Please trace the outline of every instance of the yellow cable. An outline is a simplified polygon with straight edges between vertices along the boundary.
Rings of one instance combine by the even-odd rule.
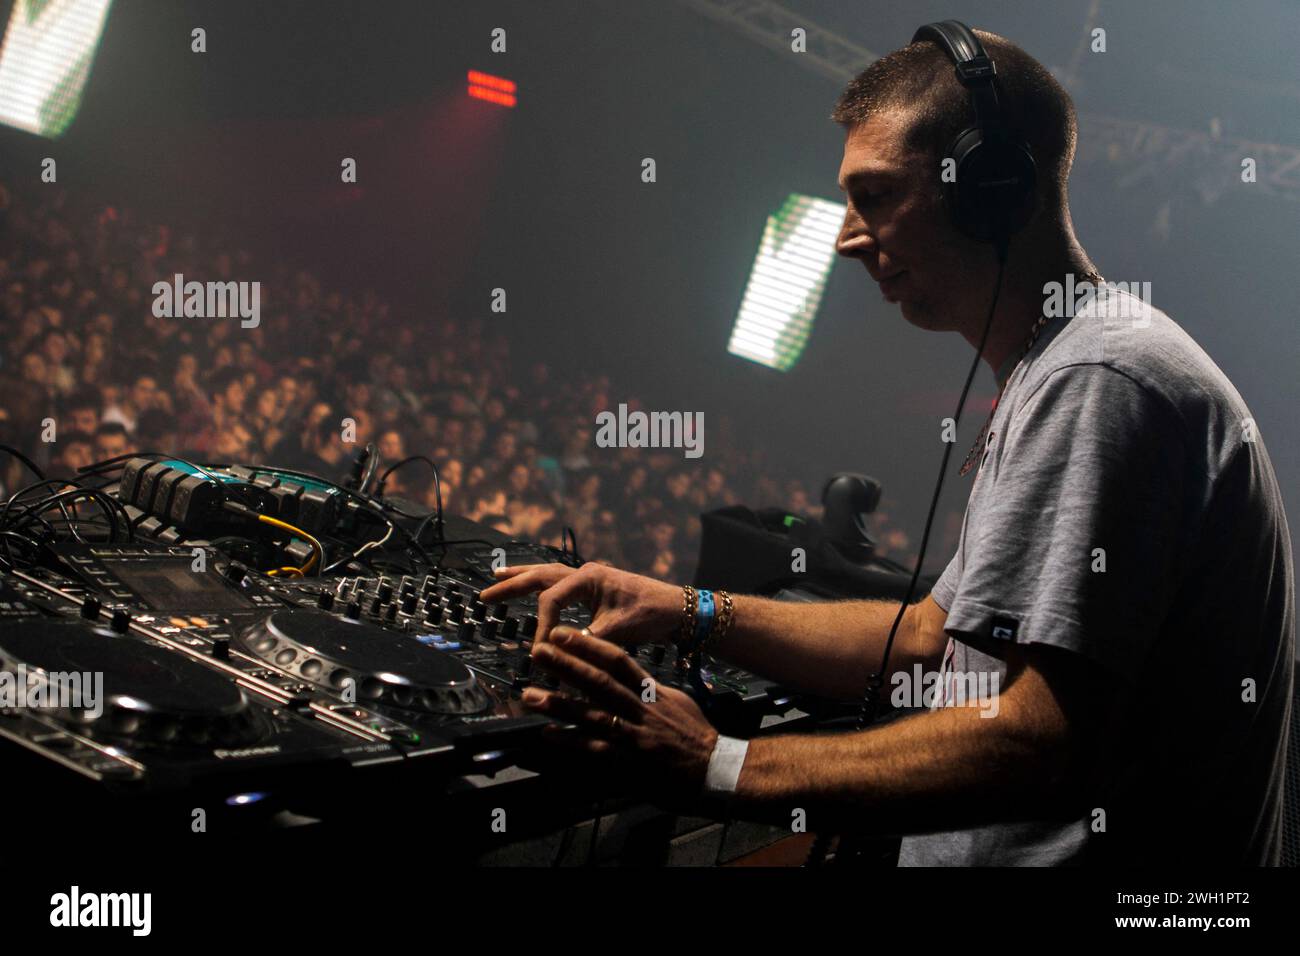
[[[267,574],[295,573],[299,576],[304,576],[323,559],[323,547],[317,539],[301,529],[275,518],[258,514],[258,520],[294,534],[306,540],[312,545],[313,553],[306,563],[302,568],[287,567],[273,570]]]

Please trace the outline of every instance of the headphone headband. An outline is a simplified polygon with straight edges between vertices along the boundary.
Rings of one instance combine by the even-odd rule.
[[[938,45],[953,63],[957,80],[969,91],[976,123],[962,132],[948,148],[947,155],[956,161],[957,177],[955,182],[945,182],[945,195],[957,227],[974,238],[1002,242],[1029,218],[1036,172],[1032,154],[1026,144],[1012,141],[999,104],[995,64],[974,32],[961,21],[947,20],[924,25],[913,34],[912,43],[929,41]]]
[[[953,62],[957,79],[970,92],[977,121],[985,141],[1002,141],[1005,137],[995,84],[996,68],[979,39],[969,27],[957,20],[947,20],[924,25],[915,32],[911,42],[928,41],[938,44]]]

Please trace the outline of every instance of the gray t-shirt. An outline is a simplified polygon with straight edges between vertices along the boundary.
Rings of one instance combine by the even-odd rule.
[[[986,449],[970,494],[958,551],[931,592],[948,614],[946,628],[991,651],[1003,640],[1050,645],[1086,656],[1124,679],[1124,716],[1118,731],[1106,734],[1102,764],[1087,794],[1089,813],[1072,823],[1033,820],[904,838],[899,865],[1014,865],[1190,863],[1275,864],[1279,857],[1283,768],[1292,688],[1295,627],[1293,560],[1281,496],[1265,445],[1239,393],[1203,350],[1169,317],[1110,285],[1072,319],[1053,319],[1010,379],[990,426]],[[1005,661],[950,638],[943,661],[940,686],[948,690],[982,671],[1005,683]]]

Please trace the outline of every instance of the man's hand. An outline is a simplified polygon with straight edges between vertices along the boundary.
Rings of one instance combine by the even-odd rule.
[[[531,709],[576,726],[572,729],[549,726],[544,732],[550,739],[589,754],[615,756],[658,798],[669,803],[690,801],[701,793],[718,734],[688,694],[656,683],[622,648],[565,626],[554,628],[549,642],[535,644],[532,653],[537,664],[586,697],[582,700],[561,692],[529,688],[522,695],[523,703]]]
[[[502,601],[538,591],[538,625],[535,644],[544,643],[558,620],[560,611],[576,604],[583,604],[593,612],[589,632],[600,638],[618,643],[633,643],[651,638],[665,642],[671,639],[683,618],[682,588],[597,563],[588,563],[577,569],[558,563],[499,568],[496,573],[500,582],[482,591],[479,599],[486,603]]]

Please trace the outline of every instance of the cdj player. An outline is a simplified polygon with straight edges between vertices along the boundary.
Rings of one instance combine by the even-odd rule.
[[[7,765],[48,784],[45,809],[97,806],[110,815],[150,816],[153,807],[175,803],[207,807],[247,820],[285,811],[327,818],[342,812],[373,814],[376,795],[406,792],[437,800],[466,790],[465,780],[510,787],[514,767],[546,766],[538,732],[549,720],[524,710],[518,696],[529,684],[556,685],[532,669],[529,651],[538,622],[535,597],[487,606],[478,598],[503,550],[512,564],[556,560],[556,551],[521,542],[508,542],[494,531],[460,520],[461,543],[447,545],[437,564],[422,574],[275,576],[251,569],[206,542],[58,542],[47,545],[45,560],[0,571],[0,672],[25,675],[30,687],[81,679],[94,698],[59,707],[0,706],[0,741]],[[688,670],[663,644],[628,649],[655,679],[691,692],[722,730],[749,735],[766,717],[792,709],[791,698],[771,683],[716,662]],[[578,609],[563,612],[564,622],[583,627],[590,618]]]

